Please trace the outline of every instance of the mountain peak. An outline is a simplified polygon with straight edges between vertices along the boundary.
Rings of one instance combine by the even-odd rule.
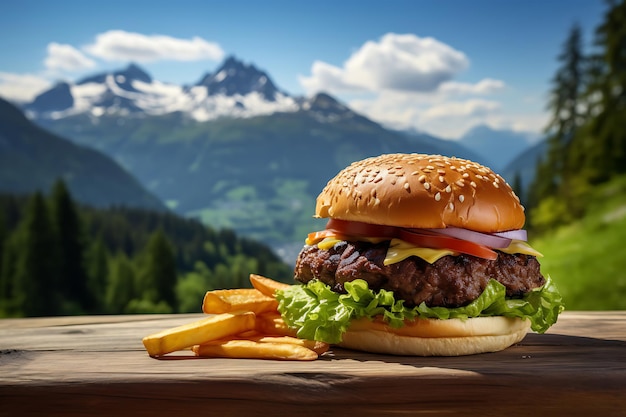
[[[332,96],[322,91],[303,103],[302,108],[304,111],[308,111],[316,115],[317,119],[329,121],[354,117],[356,114],[348,107],[341,103]]]
[[[28,111],[45,112],[50,112],[63,111],[74,106],[74,99],[72,95],[70,85],[66,82],[59,82],[50,89],[36,96],[33,101],[23,108]]]
[[[148,83],[152,83],[152,77],[144,70],[135,63],[130,63],[125,69],[120,71],[114,72],[114,76],[118,77],[119,76],[124,76],[128,80],[135,80],[142,81]]]
[[[268,75],[251,64],[246,64],[231,54],[214,73],[207,74],[195,85],[206,87],[209,95],[222,95],[229,96],[240,95],[244,96],[254,92],[259,93],[265,100],[274,101],[278,90]]]

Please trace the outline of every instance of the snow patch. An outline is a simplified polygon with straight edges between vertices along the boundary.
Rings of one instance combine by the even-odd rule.
[[[214,81],[219,82],[223,81],[227,76],[227,71],[223,70],[222,69],[219,73],[214,76]]]

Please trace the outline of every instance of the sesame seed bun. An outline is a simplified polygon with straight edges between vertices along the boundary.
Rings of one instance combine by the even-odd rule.
[[[471,318],[466,320],[454,319],[441,320],[435,319],[419,319],[414,322],[407,322],[405,326],[397,329],[391,327],[379,321],[360,320],[352,322],[348,331],[343,334],[343,339],[339,346],[351,349],[375,353],[418,356],[456,356],[501,351],[522,340],[530,329],[530,321],[517,318],[509,318],[501,316]]]
[[[436,155],[414,154],[387,154],[358,161],[345,168],[329,181],[317,199],[315,216],[321,218],[331,218],[375,224],[415,228],[432,228],[459,227],[481,232],[490,233],[523,228],[525,220],[524,209],[515,193],[502,177],[488,168],[472,161]]]

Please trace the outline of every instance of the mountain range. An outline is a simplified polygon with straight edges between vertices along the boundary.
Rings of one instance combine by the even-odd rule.
[[[81,114],[88,114],[94,117],[110,115],[123,116],[158,116],[181,112],[194,121],[213,120],[224,116],[233,117],[248,117],[280,111],[294,111],[299,108],[297,100],[277,88],[267,74],[252,65],[248,65],[231,56],[213,73],[207,73],[195,84],[187,86],[163,83],[154,79],[136,64],[130,64],[126,69],[89,76],[74,83],[60,82],[24,106],[29,117],[36,120],[66,118]]]
[[[28,117],[39,125],[77,144],[96,149],[110,156],[130,172],[148,189],[178,213],[199,218],[216,227],[231,227],[239,233],[263,240],[280,250],[289,251],[300,246],[306,233],[322,225],[312,217],[315,197],[328,180],[350,162],[370,156],[392,152],[414,152],[453,155],[487,164],[514,158],[510,151],[516,146],[503,147],[510,153],[505,156],[495,154],[493,140],[481,144],[470,135],[468,147],[461,141],[446,141],[424,133],[393,131],[359,114],[324,92],[308,98],[293,96],[279,89],[266,72],[230,56],[213,72],[205,74],[194,85],[180,86],[158,82],[137,65],[131,64],[123,70],[90,76],[75,83],[59,83],[22,107]],[[486,147],[492,152],[482,153]]]

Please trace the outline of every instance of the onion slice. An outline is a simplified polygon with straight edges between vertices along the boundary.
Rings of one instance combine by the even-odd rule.
[[[512,238],[507,237],[494,234],[487,234],[466,229],[453,227],[446,227],[448,228],[436,229],[413,229],[417,231],[423,230],[429,232],[453,237],[471,242],[492,248],[505,248],[510,245]]]
[[[517,230],[512,230],[510,231],[493,233],[494,235],[510,239],[520,240],[523,241],[527,241],[527,231],[523,229],[519,229]]]

